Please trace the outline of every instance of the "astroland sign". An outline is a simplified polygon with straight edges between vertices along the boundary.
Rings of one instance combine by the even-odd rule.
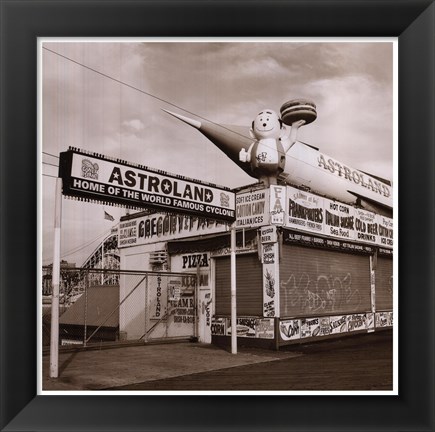
[[[59,176],[63,181],[63,194],[88,201],[96,201],[108,204],[115,204],[138,209],[148,208],[175,213],[182,213],[201,216],[216,220],[229,221],[235,221],[235,195],[231,190],[208,183],[190,179],[119,160],[111,159],[98,154],[84,152],[77,149],[71,149],[60,154],[60,161]]]

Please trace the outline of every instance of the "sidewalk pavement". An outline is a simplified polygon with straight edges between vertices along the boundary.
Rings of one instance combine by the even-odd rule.
[[[207,344],[188,342],[175,343],[158,345],[148,345],[64,353],[59,353],[59,378],[49,378],[50,355],[43,356],[42,363],[43,368],[42,385],[42,391],[70,391],[101,390],[148,381],[157,380],[246,365],[298,357],[303,354],[296,352],[271,351],[255,348],[239,348],[238,353],[234,354],[222,348]]]

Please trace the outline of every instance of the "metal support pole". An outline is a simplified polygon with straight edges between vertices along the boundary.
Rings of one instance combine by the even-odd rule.
[[[199,339],[199,319],[201,312],[199,303],[200,299],[200,269],[199,262],[198,262],[196,270],[196,281],[194,295],[194,302],[195,306],[194,311],[194,336],[198,341]],[[204,314],[206,313],[204,310]]]
[[[236,297],[236,229],[234,222],[231,227],[231,354],[237,354],[237,320]]]
[[[52,291],[51,314],[51,328],[50,351],[50,378],[58,378],[58,365],[59,343],[59,295],[60,273],[60,254],[61,232],[62,206],[62,179],[57,177],[56,181],[55,204],[54,233],[53,258],[52,277]]]
[[[88,302],[88,292],[89,284],[90,272],[88,268],[86,271],[85,281],[85,285],[84,300],[85,298],[84,305],[84,340],[83,344],[85,348],[87,345],[87,322]]]
[[[148,342],[148,337],[147,335],[150,327],[149,322],[150,309],[149,306],[149,299],[148,286],[149,288],[148,279],[148,275],[146,275],[145,278],[145,315],[144,317],[145,325],[144,342]]]
[[[371,309],[372,313],[376,313],[376,276],[375,278],[377,267],[377,249],[374,254],[370,256],[370,264],[371,286]]]
[[[105,284],[104,283],[104,241],[106,240],[103,240],[101,247],[101,270],[102,268],[101,277],[101,285]]]

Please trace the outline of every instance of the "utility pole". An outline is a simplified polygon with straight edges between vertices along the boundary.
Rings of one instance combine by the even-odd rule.
[[[237,354],[237,317],[236,294],[236,227],[234,222],[231,226],[231,354]]]
[[[50,351],[50,378],[58,378],[58,364],[59,342],[59,295],[60,273],[60,255],[61,233],[62,207],[62,178],[56,178],[55,207],[54,230],[53,260],[52,275],[52,290],[51,313],[51,328]]]

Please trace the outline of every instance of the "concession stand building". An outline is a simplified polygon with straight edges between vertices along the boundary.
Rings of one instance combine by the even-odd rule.
[[[229,344],[232,331],[237,331],[238,344],[253,344],[274,349],[284,345],[391,328],[393,323],[393,215],[380,214],[342,202],[333,200],[293,186],[278,184],[266,186],[258,184],[236,189],[236,243],[237,321],[235,327],[231,321],[230,226],[228,222],[215,222],[199,216],[141,212],[121,217],[118,244],[121,257],[121,268],[125,270],[170,272],[181,277],[161,278],[158,285],[144,287],[143,297],[148,299],[146,314],[155,315],[153,299],[160,298],[159,305],[163,312],[160,316],[172,317],[174,329],[166,332],[169,337],[187,333],[181,329],[184,325],[192,335],[205,343]],[[120,308],[120,331],[124,333],[126,339],[136,339],[141,333],[143,328],[135,328],[136,314],[144,314],[143,308]],[[120,301],[128,294],[120,279]]]

